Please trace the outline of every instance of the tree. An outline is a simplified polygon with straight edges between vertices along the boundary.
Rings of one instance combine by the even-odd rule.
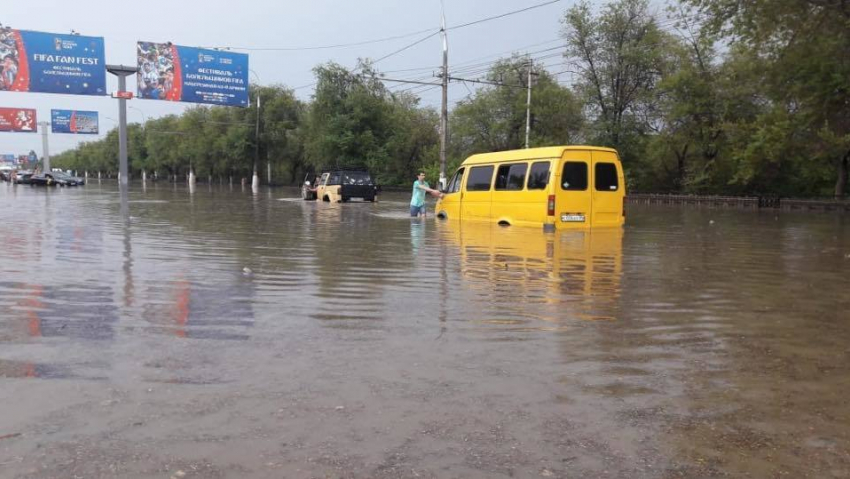
[[[368,62],[360,62],[355,73],[332,63],[316,67],[317,84],[316,92],[307,116],[305,136],[306,161],[315,168],[332,165],[345,166],[367,166],[380,182],[395,182],[410,177],[413,170],[420,167],[429,159],[430,145],[437,144],[436,128],[437,120],[434,114],[417,109],[417,102],[407,95],[392,95],[382,83],[378,74]]]
[[[617,0],[606,5],[597,17],[592,14],[590,5],[585,1],[568,10],[563,20],[564,28],[562,33],[567,45],[567,57],[576,59],[575,64],[580,76],[578,86],[589,111],[594,129],[591,139],[596,143],[613,146],[621,151],[621,155],[628,157],[630,143],[645,133],[646,125],[645,111],[653,105],[655,88],[659,80],[665,58],[667,37],[658,27],[653,17],[648,13],[648,0]]]
[[[850,157],[850,3],[842,0],[767,0],[742,2],[737,0],[684,0],[707,18],[707,27],[741,45],[762,61],[760,81],[772,103],[771,111],[754,133],[761,139],[773,138],[791,149],[803,143],[807,146],[794,161],[800,163],[798,170],[812,172],[820,170],[820,164],[832,164],[834,171],[833,195],[840,198],[846,195]],[[778,145],[763,141],[764,151],[751,150],[753,159],[768,154]],[[794,132],[786,131],[781,135],[775,129],[780,123]]]
[[[527,111],[527,90],[528,74],[530,67],[536,79],[533,86],[531,107],[532,119],[530,146],[558,145],[572,143],[579,138],[583,120],[580,104],[570,90],[558,84],[554,77],[541,67],[536,67],[525,58],[515,56],[498,62],[488,72],[487,81],[499,84],[483,87],[466,99],[459,102],[451,115],[451,149],[454,157],[458,160],[475,153],[524,148]]]

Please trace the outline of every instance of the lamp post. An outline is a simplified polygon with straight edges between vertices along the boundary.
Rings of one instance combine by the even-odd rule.
[[[44,173],[47,173],[51,171],[50,166],[49,143],[48,138],[48,129],[51,123],[47,122],[38,122],[38,126],[40,126],[42,130],[42,136],[43,152],[42,157]]]
[[[259,85],[259,76],[253,70],[249,69],[249,70],[255,77],[258,82],[254,84],[257,86],[257,107],[256,116],[255,139],[255,151],[253,168],[252,189],[255,193],[259,186],[258,165],[259,159],[259,144],[260,140],[259,136],[260,130],[260,111],[261,105]],[[270,174],[270,164],[269,166],[269,176]]]

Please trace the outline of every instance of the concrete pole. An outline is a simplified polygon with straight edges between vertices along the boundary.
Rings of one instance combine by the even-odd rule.
[[[258,166],[259,156],[259,150],[260,108],[261,106],[259,90],[258,89],[257,96],[256,127],[255,134],[255,155],[253,169],[252,186],[252,190],[256,191],[259,186]]]
[[[528,64],[528,75],[527,98],[527,121],[526,126],[525,145],[526,150],[529,148],[530,128],[530,113],[531,101],[532,79],[532,64],[530,61]]]
[[[442,99],[441,112],[440,135],[440,158],[439,189],[443,190],[446,186],[446,159],[447,137],[448,111],[448,54],[447,35],[445,22],[444,5],[441,0],[441,29],[443,49],[442,84]]]
[[[51,171],[49,150],[48,129],[49,125],[50,127],[50,122],[39,122],[38,124],[42,129],[42,134],[43,152],[42,156],[43,168],[43,174]]]

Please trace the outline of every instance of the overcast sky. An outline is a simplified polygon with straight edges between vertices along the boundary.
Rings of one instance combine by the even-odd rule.
[[[375,0],[359,2],[336,0],[313,0],[298,2],[211,0],[200,1],[148,0],[141,2],[40,0],[36,2],[5,2],[0,12],[0,22],[13,28],[54,33],[69,33],[72,29],[84,35],[105,37],[106,63],[136,65],[135,45],[138,40],[161,42],[171,41],[178,45],[204,47],[223,46],[251,48],[290,48],[332,45],[373,40],[430,29],[437,30],[440,24],[440,0]],[[551,5],[449,31],[449,66],[460,76],[479,77],[482,73],[462,68],[518,53],[529,52],[542,60],[553,74],[564,70],[563,49],[542,51],[560,46],[561,17],[573,0],[563,0]],[[251,81],[263,84],[282,84],[292,89],[313,83],[312,67],[331,60],[351,68],[359,58],[380,58],[427,36],[427,32],[395,40],[343,48],[295,51],[241,51],[250,54]],[[117,125],[117,100],[105,97],[9,92],[0,92],[0,107],[36,107],[40,121],[49,121],[52,108],[100,111],[100,131],[105,132]],[[389,77],[437,81],[431,77],[441,65],[441,41],[438,35],[384,60],[376,66]],[[451,27],[541,4],[547,0],[445,0],[447,26]],[[190,104],[135,99],[129,102],[128,119],[133,122],[183,111]],[[24,154],[32,149],[41,155],[41,134],[0,133],[0,153]],[[55,154],[95,137],[50,134],[50,152]],[[420,86],[422,105],[440,107],[440,89]],[[465,98],[473,87],[453,82],[449,87],[450,103]],[[298,88],[295,93],[305,101],[313,94],[313,87]],[[112,75],[107,75],[108,91],[115,91],[117,83]],[[135,77],[129,77],[128,88],[135,93]],[[406,89],[411,85],[394,85],[392,89]],[[565,73],[559,79],[570,80]]]

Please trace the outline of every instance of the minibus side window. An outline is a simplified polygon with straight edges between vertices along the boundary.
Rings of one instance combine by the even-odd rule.
[[[561,186],[563,190],[572,191],[582,191],[587,189],[588,185],[588,167],[586,162],[572,162],[568,161],[564,165],[561,181]]]
[[[618,182],[616,165],[612,163],[597,163],[595,166],[595,187],[597,191],[616,191],[618,188]]]
[[[549,174],[550,162],[546,161],[544,162],[537,162],[533,163],[529,174],[527,189],[530,190],[540,190],[545,189],[548,184]]]
[[[527,163],[518,163],[516,164],[508,164],[499,166],[497,173],[495,185],[495,190],[501,190],[518,191],[523,189],[527,167]]]
[[[488,191],[490,190],[494,167],[490,166],[472,167],[467,180],[466,191]]]
[[[450,182],[448,187],[446,193],[455,193],[459,191],[461,186],[464,168],[460,168],[455,174]]]

